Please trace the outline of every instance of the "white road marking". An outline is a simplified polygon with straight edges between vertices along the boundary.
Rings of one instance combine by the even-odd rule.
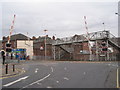
[[[85,75],[86,73],[87,72],[82,73]]]
[[[53,71],[53,67],[51,67],[52,73]]]
[[[37,73],[39,69],[37,68],[36,67],[35,73]]]
[[[47,88],[53,88],[51,86],[47,86]]]
[[[109,66],[112,66],[115,67],[113,66],[118,67],[118,65],[114,64],[106,64]]]
[[[49,77],[51,74],[48,74],[48,75],[41,79],[30,84],[23,87],[24,88],[26,88],[32,85],[42,81]]]
[[[114,65],[114,63],[112,66],[118,67],[118,65]]]
[[[56,83],[59,83],[59,81],[56,81]]]
[[[37,70],[34,72],[37,73]]]
[[[36,84],[41,85],[43,83],[38,83]]]
[[[27,76],[23,77],[17,80],[7,84],[6,84],[2,86],[6,86],[6,87],[11,85],[20,81],[28,78],[30,76]]]
[[[113,65],[111,66],[115,66],[117,65]]]
[[[66,77],[64,77],[65,80],[70,80]]]
[[[65,70],[67,70],[66,66],[64,69]]]

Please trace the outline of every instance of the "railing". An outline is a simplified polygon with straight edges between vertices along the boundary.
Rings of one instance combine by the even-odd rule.
[[[64,44],[75,42],[78,42],[87,41],[87,38],[91,39],[89,40],[103,39],[109,38],[109,31],[101,31],[97,32],[89,33],[88,36],[86,35],[87,34],[77,35],[70,37],[61,38],[60,40],[55,40],[57,41],[53,42],[53,45]]]
[[[61,47],[68,52],[71,53],[74,51],[73,47],[64,46],[62,45]]]
[[[118,44],[118,40],[114,35],[110,33],[109,36],[109,40],[116,45],[119,46]]]

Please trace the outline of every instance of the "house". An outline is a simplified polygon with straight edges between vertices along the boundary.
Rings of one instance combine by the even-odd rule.
[[[13,53],[18,54],[16,53],[24,55],[29,56],[30,59],[34,58],[33,57],[33,40],[26,36],[20,33],[18,34],[12,35],[10,39],[11,47],[13,49]],[[4,51],[6,48],[6,44],[8,41],[8,37],[5,37],[4,35],[2,42]]]

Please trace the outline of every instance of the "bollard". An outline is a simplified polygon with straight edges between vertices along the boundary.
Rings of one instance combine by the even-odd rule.
[[[6,64],[6,74],[8,74],[8,64]]]
[[[13,63],[13,72],[15,72],[15,65]]]
[[[18,63],[20,63],[20,59],[18,59]]]

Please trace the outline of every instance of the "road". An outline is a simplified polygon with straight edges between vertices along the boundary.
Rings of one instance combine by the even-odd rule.
[[[26,88],[116,88],[117,84],[117,80],[116,76],[117,76],[116,72],[118,64],[114,62],[100,63],[93,63],[77,62],[59,61],[58,62],[48,61],[31,61],[23,64],[22,65],[23,68],[26,72],[21,75],[20,75],[13,77],[7,78],[2,80],[2,84],[3,88],[20,88],[18,89],[23,90]]]

